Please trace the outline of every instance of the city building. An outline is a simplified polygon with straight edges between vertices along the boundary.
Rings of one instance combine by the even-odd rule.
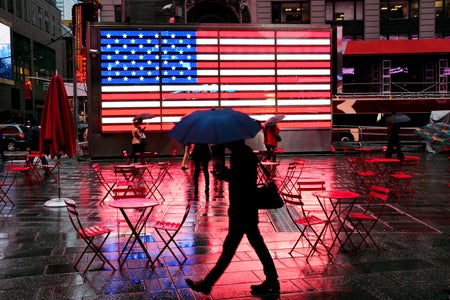
[[[44,79],[49,79],[56,71],[63,76],[67,76],[66,63],[63,59],[63,54],[65,47],[65,38],[72,38],[61,35],[61,13],[58,9],[54,0],[22,0],[18,1],[6,0],[0,0],[0,35],[1,44],[0,61],[5,71],[0,74],[0,122],[11,122],[24,123],[28,120],[39,119],[45,99],[45,89],[49,83]]]

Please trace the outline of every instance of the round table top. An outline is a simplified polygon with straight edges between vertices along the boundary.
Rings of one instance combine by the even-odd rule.
[[[313,192],[312,194],[317,197],[324,198],[344,199],[349,199],[356,198],[360,196],[358,193],[344,190],[333,190],[329,191],[323,191]]]
[[[142,198],[136,197],[138,198],[127,198],[115,200],[108,203],[110,207],[117,208],[129,209],[144,208],[151,207],[159,205],[159,203],[157,200],[146,198]]]
[[[396,158],[392,158],[376,157],[372,157],[372,158],[367,160],[367,162],[386,163],[393,163],[400,162],[400,160]]]

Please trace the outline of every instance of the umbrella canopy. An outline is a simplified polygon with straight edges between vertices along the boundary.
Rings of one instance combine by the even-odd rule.
[[[146,113],[141,113],[143,114],[136,115],[133,119],[133,121],[137,120],[141,120],[141,121],[146,119],[150,119],[154,117],[154,115]]]
[[[265,125],[266,127],[271,126],[281,121],[285,118],[285,115],[283,114],[278,114],[276,115],[275,115],[268,119],[265,123]]]
[[[409,122],[411,120],[407,115],[403,114],[394,114],[392,115],[387,117],[386,120],[387,122],[396,123],[402,123]]]
[[[53,158],[62,154],[72,157],[76,154],[76,132],[75,125],[70,105],[68,100],[64,83],[62,77],[58,75],[54,75],[51,79],[46,95],[41,121],[40,146],[40,153],[44,153]]]
[[[416,130],[416,133],[421,137],[427,140],[432,143],[445,145],[449,145],[450,143],[450,124],[446,123],[433,123],[435,124],[430,124],[422,127]]]
[[[230,142],[254,137],[261,129],[260,125],[257,121],[246,114],[229,108],[223,109],[198,110],[184,117],[169,131],[168,135],[182,143],[195,143],[218,144],[222,144]]]

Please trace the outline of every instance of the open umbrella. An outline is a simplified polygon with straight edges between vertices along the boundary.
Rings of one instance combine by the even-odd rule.
[[[41,120],[41,129],[39,145],[41,154],[47,154],[52,158],[57,157],[58,179],[58,198],[51,199],[43,205],[53,207],[61,207],[65,206],[64,200],[61,196],[60,171],[60,157],[65,154],[69,157],[73,157],[76,153],[76,133],[75,124],[62,77],[56,74],[52,77],[46,95]]]
[[[265,123],[265,125],[266,127],[271,126],[281,121],[285,118],[285,115],[283,114],[278,114],[276,115],[275,115],[268,119]]]
[[[395,123],[402,123],[409,122],[411,119],[407,115],[403,114],[396,114],[398,113],[391,115],[386,118],[387,123],[388,122]]]
[[[416,129],[416,133],[421,137],[427,140],[431,143],[445,145],[449,145],[450,143],[450,124],[448,123],[435,123],[433,124],[429,124],[418,129]]]
[[[154,117],[154,115],[146,113],[141,113],[143,114],[136,115],[133,119],[133,121],[137,120],[141,120],[141,121],[146,119],[150,119]]]
[[[220,144],[254,137],[261,129],[260,125],[257,121],[246,114],[229,108],[223,109],[198,110],[184,117],[169,131],[168,135],[173,138],[182,143],[195,143]]]

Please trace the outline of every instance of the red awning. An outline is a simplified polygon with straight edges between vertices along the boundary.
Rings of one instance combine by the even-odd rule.
[[[350,41],[348,42],[344,51],[344,55],[376,55],[389,54],[393,55],[398,54],[422,54],[445,53],[450,53],[450,39],[420,39],[418,40],[379,40],[357,41]]]

